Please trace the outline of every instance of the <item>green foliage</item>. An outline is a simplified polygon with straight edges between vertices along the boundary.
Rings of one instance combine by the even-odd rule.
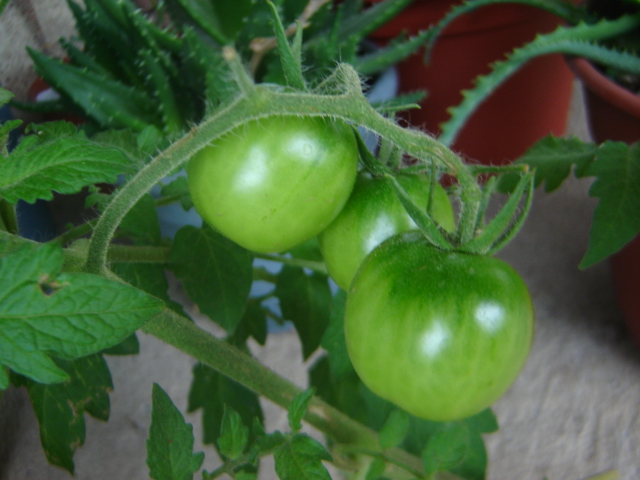
[[[169,0],[162,2],[151,12],[144,13],[129,0],[89,0],[85,5],[69,0],[69,6],[75,19],[79,40],[61,39],[67,58],[64,62],[32,49],[28,49],[37,71],[60,95],[60,99],[40,104],[13,102],[17,107],[39,110],[71,111],[80,114],[92,129],[129,128],[140,131],[152,126],[171,138],[201,120],[210,108],[227,102],[237,93],[222,55],[222,47],[233,44],[249,66],[256,81],[288,84],[300,88],[306,83],[317,85],[333,68],[337,60],[363,66],[363,74],[374,75],[412,53],[424,40],[423,36],[401,40],[381,50],[376,57],[360,63],[365,37],[409,4],[408,0],[387,0],[366,10],[360,1],[348,1],[334,7],[330,2],[308,2],[297,0],[280,0],[272,2],[224,2],[217,0]],[[302,76],[302,57],[306,62],[305,81]],[[295,42],[289,48],[288,39],[292,34]]]
[[[70,61],[66,65],[34,52],[41,73],[57,86],[67,74],[75,91],[60,90],[59,106],[77,108],[94,119],[82,129],[63,123],[33,126],[10,155],[3,146],[0,173],[0,391],[11,384],[27,387],[40,423],[42,442],[49,460],[73,472],[73,450],[84,442],[84,413],[107,420],[111,377],[101,354],[134,354],[138,348],[135,332],[141,327],[196,358],[187,411],[202,410],[204,443],[214,445],[223,465],[202,475],[206,479],[227,474],[239,479],[255,479],[261,457],[274,454],[277,473],[281,479],[330,478],[323,462],[335,461],[349,470],[353,459],[368,479],[440,476],[478,480],[485,478],[487,458],[482,436],[498,429],[490,409],[460,422],[440,423],[417,419],[371,393],[357,377],[346,350],[342,323],[347,292],[333,292],[314,241],[267,259],[285,265],[273,272],[254,264],[254,256],[208,228],[184,227],[173,239],[162,237],[155,208],[175,201],[191,209],[186,178],[163,185],[155,200],[147,192],[180,167],[197,150],[239,124],[268,115],[336,117],[379,134],[394,147],[396,161],[405,153],[418,161],[414,171],[451,173],[460,180],[455,199],[462,205],[458,228],[453,246],[472,245],[480,229],[491,232],[490,247],[510,239],[525,216],[517,210],[530,200],[532,182],[556,189],[572,170],[579,176],[595,176],[592,194],[600,198],[598,229],[606,234],[594,243],[594,256],[607,255],[604,246],[615,233],[628,237],[640,225],[624,221],[637,213],[638,149],[617,144],[589,145],[570,139],[546,139],[519,162],[536,168],[535,180],[520,167],[490,170],[500,176],[515,171],[515,191],[497,222],[483,222],[487,203],[500,181],[478,182],[482,169],[467,166],[442,143],[419,132],[405,129],[375,112],[361,92],[360,78],[353,68],[341,64],[328,76],[337,58],[360,66],[368,75],[397,60],[428,38],[427,34],[391,44],[388,49],[365,57],[360,48],[363,38],[410,2],[387,0],[364,11],[359,0],[346,0],[335,8],[327,3],[303,19],[306,1],[230,2],[228,8],[203,0],[166,0],[157,16],[146,16],[128,0],[86,0],[83,5],[69,1],[85,49],[63,42]],[[95,193],[95,183],[111,182],[124,173],[113,194],[94,193],[89,197],[100,218],[69,230],[47,244],[36,244],[18,236],[14,205],[19,199],[32,201],[88,188]],[[201,468],[202,454],[194,454],[192,429],[158,385],[153,388],[153,408],[147,460],[152,479],[188,479]],[[309,369],[310,389],[304,391],[259,364],[251,355],[253,340],[267,344],[267,322],[293,322],[306,360],[316,355]],[[183,308],[170,299],[165,271],[171,270],[199,311],[221,327],[221,338],[214,338],[187,318]],[[288,409],[289,433],[264,431],[260,396]],[[393,177],[396,172],[361,145],[361,162],[373,172]],[[425,231],[431,227],[424,207],[405,202]],[[305,422],[327,434],[327,447],[303,432]],[[258,59],[249,44],[256,34],[271,42]],[[410,96],[386,107],[390,113],[418,99]],[[3,144],[17,122],[0,128]],[[253,293],[254,282],[268,285],[263,293]],[[166,29],[156,22],[159,18],[172,18]],[[305,26],[302,36],[294,26],[297,19]],[[277,42],[268,19],[276,19]],[[0,89],[0,104],[11,97]],[[105,95],[94,103],[87,101],[92,95]],[[232,41],[237,50],[221,49]],[[126,128],[91,134],[97,129]],[[175,134],[189,128],[174,144]]]
[[[63,253],[61,247],[55,244],[37,245],[25,244],[12,251],[6,251],[9,244],[3,243],[4,251],[0,253],[0,323],[3,335],[0,339],[0,363],[8,366],[17,373],[44,384],[64,382],[69,378],[67,373],[58,366],[51,357],[71,360],[94,353],[119,343],[159,312],[161,305],[159,301],[128,285],[86,273],[62,273]]]
[[[156,480],[187,480],[193,478],[193,474],[199,470],[204,459],[204,453],[193,453],[194,438],[191,425],[186,423],[183,416],[159,385],[154,384],[152,398],[152,420],[147,443],[147,463],[150,477]]]
[[[640,231],[640,200],[638,185],[640,185],[640,149],[638,144],[628,145],[624,143],[608,141],[600,145],[582,142],[574,138],[556,138],[548,137],[539,141],[515,163],[524,164],[535,170],[535,186],[544,184],[547,193],[559,188],[572,171],[577,178],[594,177],[594,181],[589,192],[590,196],[598,198],[598,203],[594,212],[587,250],[579,267],[585,268],[605,259],[619,250],[636,236]],[[507,192],[513,189],[513,179],[507,175],[500,180],[500,189]]]
[[[204,364],[197,364],[193,369],[193,380],[189,394],[188,411],[192,412],[200,408],[204,411],[202,419],[204,434],[204,442],[208,444],[214,444],[221,434],[226,406],[232,406],[246,425],[251,425],[254,418],[262,422],[263,416],[261,406],[255,393]],[[250,435],[250,439],[255,438]]]
[[[71,124],[64,122],[28,127],[28,134],[9,157],[0,157],[0,166],[3,172],[0,182],[0,194],[8,201],[15,204],[20,199],[32,203],[39,199],[49,200],[53,198],[52,190],[65,194],[77,193],[85,186],[92,183],[109,182],[115,181],[118,175],[134,171],[135,166],[127,155],[119,149],[98,144],[89,140],[84,133],[78,132]]]
[[[41,443],[48,461],[65,469],[74,474],[73,454],[77,447],[82,446],[85,440],[85,425],[84,416],[85,412],[100,420],[107,421],[109,417],[110,402],[108,396],[113,387],[109,369],[101,354],[94,354],[71,361],[56,359],[55,364],[69,377],[65,382],[52,385],[38,383],[24,377],[16,377],[13,382],[16,386],[26,386],[30,400],[39,423]]]
[[[169,266],[177,277],[182,281],[191,299],[198,304],[201,312],[226,329],[228,333],[233,333],[243,315],[252,282],[252,257],[250,253],[208,227],[200,229],[186,225],[176,234],[171,251]]]
[[[545,2],[538,0],[521,0],[516,2],[541,8],[564,18],[569,25],[559,27],[551,33],[537,35],[534,40],[513,50],[506,59],[493,63],[490,74],[478,76],[475,80],[473,88],[462,92],[463,99],[458,105],[449,107],[450,118],[441,127],[440,141],[448,145],[452,144],[467,120],[478,107],[483,102],[507,79],[529,61],[539,56],[554,53],[559,53],[584,57],[604,66],[626,74],[640,75],[640,58],[636,51],[625,48],[623,39],[630,35],[634,35],[640,25],[640,8],[611,18],[596,15],[584,4],[578,7],[560,0]],[[440,32],[455,19],[479,7],[497,3],[506,3],[502,0],[471,0],[454,7],[434,28],[429,39],[428,49],[432,48]]]

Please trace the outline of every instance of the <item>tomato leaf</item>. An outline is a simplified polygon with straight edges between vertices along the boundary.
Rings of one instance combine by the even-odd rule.
[[[536,188],[544,182],[546,193],[558,189],[573,169],[577,178],[585,176],[586,170],[594,159],[597,151],[597,146],[592,143],[586,143],[575,137],[567,138],[559,138],[548,136],[538,141],[513,164],[526,164],[535,170],[535,184]],[[499,190],[505,192],[512,192],[518,183],[520,175],[516,173],[509,173],[502,176],[498,185]]]
[[[589,191],[590,196],[599,198],[593,217],[587,252],[581,262],[580,267],[585,268],[594,264],[606,258],[620,249],[637,235],[640,231],[640,175],[640,144],[628,145],[621,142],[612,142],[608,141],[603,144],[598,151],[595,162],[591,165],[587,173],[596,177]]]
[[[290,428],[293,433],[298,433],[302,427],[301,422],[308,408],[309,404],[315,393],[315,388],[308,388],[294,398],[288,410],[288,420]]]
[[[447,471],[451,470],[462,463],[468,453],[470,444],[470,434],[468,426],[462,422],[450,424],[448,427],[437,432],[429,439],[422,453],[422,458],[425,471],[429,476],[439,471]]]
[[[371,463],[366,473],[365,480],[379,480],[383,478],[382,475],[384,472],[386,465],[385,461],[381,457],[376,457]]]
[[[175,236],[170,258],[170,267],[177,277],[182,281],[189,296],[198,306],[200,311],[231,333],[235,330],[244,312],[252,283],[252,257],[249,252],[206,226],[200,229],[190,226],[185,226],[179,230]]]
[[[408,414],[402,410],[398,409],[394,409],[390,414],[387,420],[379,432],[379,438],[380,446],[384,449],[390,448],[401,444],[408,432],[410,419]]]
[[[254,392],[226,377],[204,364],[197,364],[193,369],[193,378],[188,399],[188,412],[193,412],[202,407],[202,419],[204,435],[204,444],[214,444],[220,435],[224,413],[225,405],[233,405],[242,419],[244,425],[251,425],[256,417],[260,422],[264,418],[258,398]],[[250,440],[254,437],[250,431]]]
[[[333,459],[324,447],[319,442],[305,434],[296,434],[286,443],[277,448],[274,453],[275,465],[276,472],[281,480],[300,480],[304,479],[323,480],[330,480],[330,475],[322,463],[322,460],[329,461]]]
[[[145,194],[127,213],[119,225],[118,234],[134,240],[134,244],[139,245],[159,245],[161,242],[161,231],[155,202],[153,198],[150,194]]]
[[[238,346],[244,345],[248,338],[252,337],[261,345],[265,345],[267,334],[267,317],[263,307],[259,302],[249,301],[243,315],[232,336],[228,338],[231,343]]]
[[[220,435],[217,442],[220,453],[225,457],[232,460],[240,456],[244,451],[247,445],[249,436],[249,430],[244,424],[239,413],[229,406],[225,405],[222,419]]]
[[[158,384],[154,383],[152,397],[152,419],[147,442],[147,464],[149,468],[149,476],[156,480],[187,480],[193,478],[193,474],[199,470],[204,459],[204,452],[193,453],[194,439],[192,425],[185,422],[183,415],[175,406],[169,397]]]
[[[123,283],[84,273],[61,273],[63,258],[62,247],[50,244],[38,245],[26,244],[0,258],[0,362],[18,373],[44,384],[62,382],[68,379],[67,373],[56,365],[50,356],[72,359],[98,352],[121,342],[162,309],[162,303],[139,290]]]
[[[53,385],[44,385],[22,377],[16,377],[15,384],[27,387],[32,405],[39,423],[41,443],[48,461],[73,473],[74,469],[73,455],[77,447],[84,445],[85,435],[85,425],[84,416],[85,412],[103,421],[108,421],[110,406],[108,394],[113,387],[109,368],[101,355],[95,354],[72,361],[56,360],[56,365],[68,375],[69,381]]]
[[[133,163],[122,150],[90,141],[82,132],[76,132],[75,127],[69,128],[65,122],[57,122],[52,125],[39,125],[33,133],[24,138],[7,158],[0,156],[0,168],[3,172],[0,178],[0,193],[8,202],[15,203],[20,199],[32,203],[39,199],[49,200],[53,198],[53,191],[65,194],[77,193],[85,186],[103,182],[110,183],[115,181],[119,174],[132,172]]]
[[[498,429],[497,421],[491,409],[487,409],[473,416],[461,421],[469,431],[469,442],[465,457],[460,464],[451,468],[452,472],[470,480],[484,480],[487,466],[487,454],[482,434],[494,432]],[[427,421],[410,416],[410,424],[409,433],[402,446],[412,453],[420,456],[432,438],[444,429],[450,428],[451,423],[433,422]]]
[[[304,358],[307,359],[319,346],[323,335],[329,323],[331,299],[331,293],[327,277],[316,273],[307,274],[301,268],[285,266],[278,276],[275,292],[276,296],[279,300],[282,313],[285,319],[292,321],[301,340]]]
[[[347,295],[344,290],[339,290],[333,297],[329,324],[321,340],[321,345],[328,353],[328,357],[331,370],[331,375],[334,382],[339,380],[346,375],[354,372],[348,353],[344,333],[344,313]]]

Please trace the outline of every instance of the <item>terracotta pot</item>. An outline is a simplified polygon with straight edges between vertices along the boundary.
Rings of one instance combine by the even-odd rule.
[[[406,117],[410,123],[437,134],[439,125],[450,117],[446,110],[462,100],[461,90],[471,88],[476,75],[490,72],[490,64],[504,57],[507,52],[533,39],[536,34],[551,31],[560,23],[559,19],[536,8],[520,5],[503,4],[484,7],[456,19],[444,32],[436,44],[429,65],[424,65],[422,51],[398,65],[400,93],[404,93],[420,89],[428,91],[428,97],[422,102],[421,109],[407,112]],[[560,55],[548,55],[539,58],[526,65],[496,90],[486,102],[480,106],[463,129],[453,147],[466,156],[484,163],[501,164],[507,163],[523,154],[535,141],[549,134],[562,135],[565,131],[574,77]],[[412,4],[397,17],[373,34],[373,40],[383,43],[403,30],[414,34],[437,22],[458,0],[429,0]]]
[[[613,140],[634,143],[640,140],[640,96],[635,94],[612,81],[585,59],[581,58],[572,58],[567,61],[584,86],[585,102],[587,113],[587,120],[591,135],[598,144],[608,140]]]
[[[585,101],[588,125],[593,139],[598,143],[611,140],[633,143],[640,141],[640,96],[633,93],[617,84],[605,76],[587,60],[580,58],[568,59],[569,64],[584,85]],[[620,251],[611,257],[610,263],[616,298],[629,329],[637,344],[640,345],[640,236],[638,236]]]

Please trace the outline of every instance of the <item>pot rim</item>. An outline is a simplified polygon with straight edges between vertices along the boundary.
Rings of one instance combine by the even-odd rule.
[[[587,59],[580,57],[568,57],[567,62],[576,75],[589,90],[600,97],[615,105],[620,109],[634,116],[640,117],[640,96],[621,86],[606,76],[599,70]]]

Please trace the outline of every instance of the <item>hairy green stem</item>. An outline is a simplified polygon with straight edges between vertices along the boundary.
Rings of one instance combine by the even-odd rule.
[[[86,268],[89,272],[104,273],[106,269],[108,246],[119,223],[127,212],[152,186],[184,163],[195,153],[214,139],[241,124],[255,119],[276,115],[300,115],[334,117],[360,126],[389,139],[413,157],[435,162],[457,177],[462,187],[462,199],[465,204],[479,203],[481,191],[472,175],[458,156],[435,139],[419,131],[405,129],[378,114],[370,105],[362,93],[357,73],[350,66],[342,65],[334,75],[343,81],[343,92],[336,95],[323,95],[277,91],[262,85],[254,85],[249,92],[246,76],[239,80],[244,94],[190,131],[154,159],[114,196],[96,225],[90,247]],[[473,224],[473,208],[461,217],[461,225]],[[463,237],[467,237],[469,228],[465,227]],[[241,72],[241,66],[234,69]]]
[[[295,397],[303,390],[277,374],[249,355],[231,345],[204,331],[192,322],[166,308],[162,313],[143,326],[143,331],[169,344],[240,383],[281,407],[288,408]],[[304,420],[330,437],[337,443],[356,446],[369,452],[381,455],[391,463],[413,474],[422,473],[422,463],[420,459],[399,448],[381,449],[376,432],[357,422],[315,396],[311,401]],[[457,477],[448,476],[439,478],[452,480]]]
[[[154,246],[134,246],[114,244],[109,247],[108,254],[108,261],[112,263],[166,263],[169,261],[170,247]]]
[[[308,260],[292,257],[286,257],[279,255],[253,253],[254,257],[262,259],[281,263],[285,265],[307,268],[315,272],[328,275],[328,271],[326,265],[322,262]]]

